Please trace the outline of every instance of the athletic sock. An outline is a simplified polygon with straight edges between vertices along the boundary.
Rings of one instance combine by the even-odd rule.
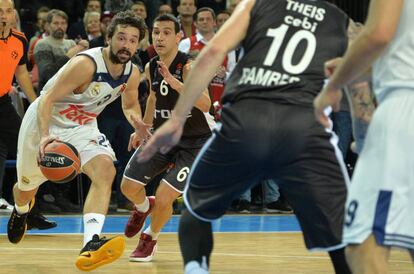
[[[84,246],[91,240],[94,234],[100,235],[105,219],[105,215],[97,213],[86,213],[88,214],[84,214],[83,218],[84,228]]]

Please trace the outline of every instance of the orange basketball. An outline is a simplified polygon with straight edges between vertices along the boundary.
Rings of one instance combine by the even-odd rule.
[[[44,157],[40,160],[40,168],[44,176],[49,180],[56,183],[65,183],[70,181],[78,175],[80,171],[80,163],[79,154],[75,147],[68,143],[59,141],[55,141],[45,146],[45,153]]]

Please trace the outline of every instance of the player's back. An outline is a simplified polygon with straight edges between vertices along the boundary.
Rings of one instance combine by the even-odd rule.
[[[373,72],[373,80],[375,93],[378,100],[382,101],[385,96],[391,91],[398,89],[405,89],[414,91],[414,18],[414,1],[404,1],[404,4],[395,36],[385,51],[375,64]]]
[[[347,46],[347,35],[348,17],[335,6],[324,1],[302,0],[257,0],[252,10],[249,27],[245,38],[242,43],[245,53],[244,57],[238,63],[227,84],[223,102],[238,100],[244,98],[259,98],[275,100],[284,103],[311,106],[314,98],[321,89],[324,81],[324,61],[343,55]]]

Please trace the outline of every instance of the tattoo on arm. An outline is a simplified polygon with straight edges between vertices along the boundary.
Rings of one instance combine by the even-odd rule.
[[[376,103],[375,96],[368,82],[364,82],[362,83],[358,83],[351,86],[347,87],[347,93],[350,99],[351,103],[351,109],[353,129],[354,140],[356,141],[356,152],[359,153],[362,149],[369,124],[371,120],[376,107]]]

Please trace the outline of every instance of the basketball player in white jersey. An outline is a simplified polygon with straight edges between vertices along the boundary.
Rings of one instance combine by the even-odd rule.
[[[83,52],[74,57],[58,71],[56,75],[48,81],[37,100],[29,108],[23,120],[19,136],[17,165],[18,181],[14,188],[15,207],[8,224],[8,237],[11,243],[20,243],[26,229],[26,217],[34,201],[33,199],[39,186],[47,180],[40,171],[37,162],[44,154],[45,146],[56,139],[71,143],[78,151],[80,155],[82,172],[89,176],[92,182],[84,207],[84,245],[76,262],[77,267],[82,270],[89,271],[101,265],[112,262],[122,254],[125,244],[124,239],[119,236],[111,239],[99,238],[108,208],[115,171],[114,165],[115,155],[104,135],[99,132],[97,125],[96,118],[107,105],[121,95],[124,114],[140,135],[133,135],[137,138],[145,137],[145,124],[141,122],[141,112],[138,102],[138,86],[140,74],[136,66],[131,63],[130,58],[136,51],[145,33],[145,23],[131,12],[121,12],[114,17],[108,29],[108,47],[91,49]]]
[[[369,70],[372,64],[372,77],[375,94],[379,103],[368,129],[366,140],[355,169],[349,195],[347,199],[343,239],[347,245],[347,259],[354,273],[362,274],[369,273],[387,273],[388,261],[391,247],[407,248],[414,262],[414,215],[412,211],[414,207],[414,153],[412,144],[414,137],[414,6],[413,0],[372,0],[366,27],[349,49],[342,62],[336,69],[328,84],[314,102],[316,117],[324,126],[329,127],[329,121],[323,112],[326,107],[331,106],[336,110],[342,96],[340,89],[345,85],[355,80]]]

